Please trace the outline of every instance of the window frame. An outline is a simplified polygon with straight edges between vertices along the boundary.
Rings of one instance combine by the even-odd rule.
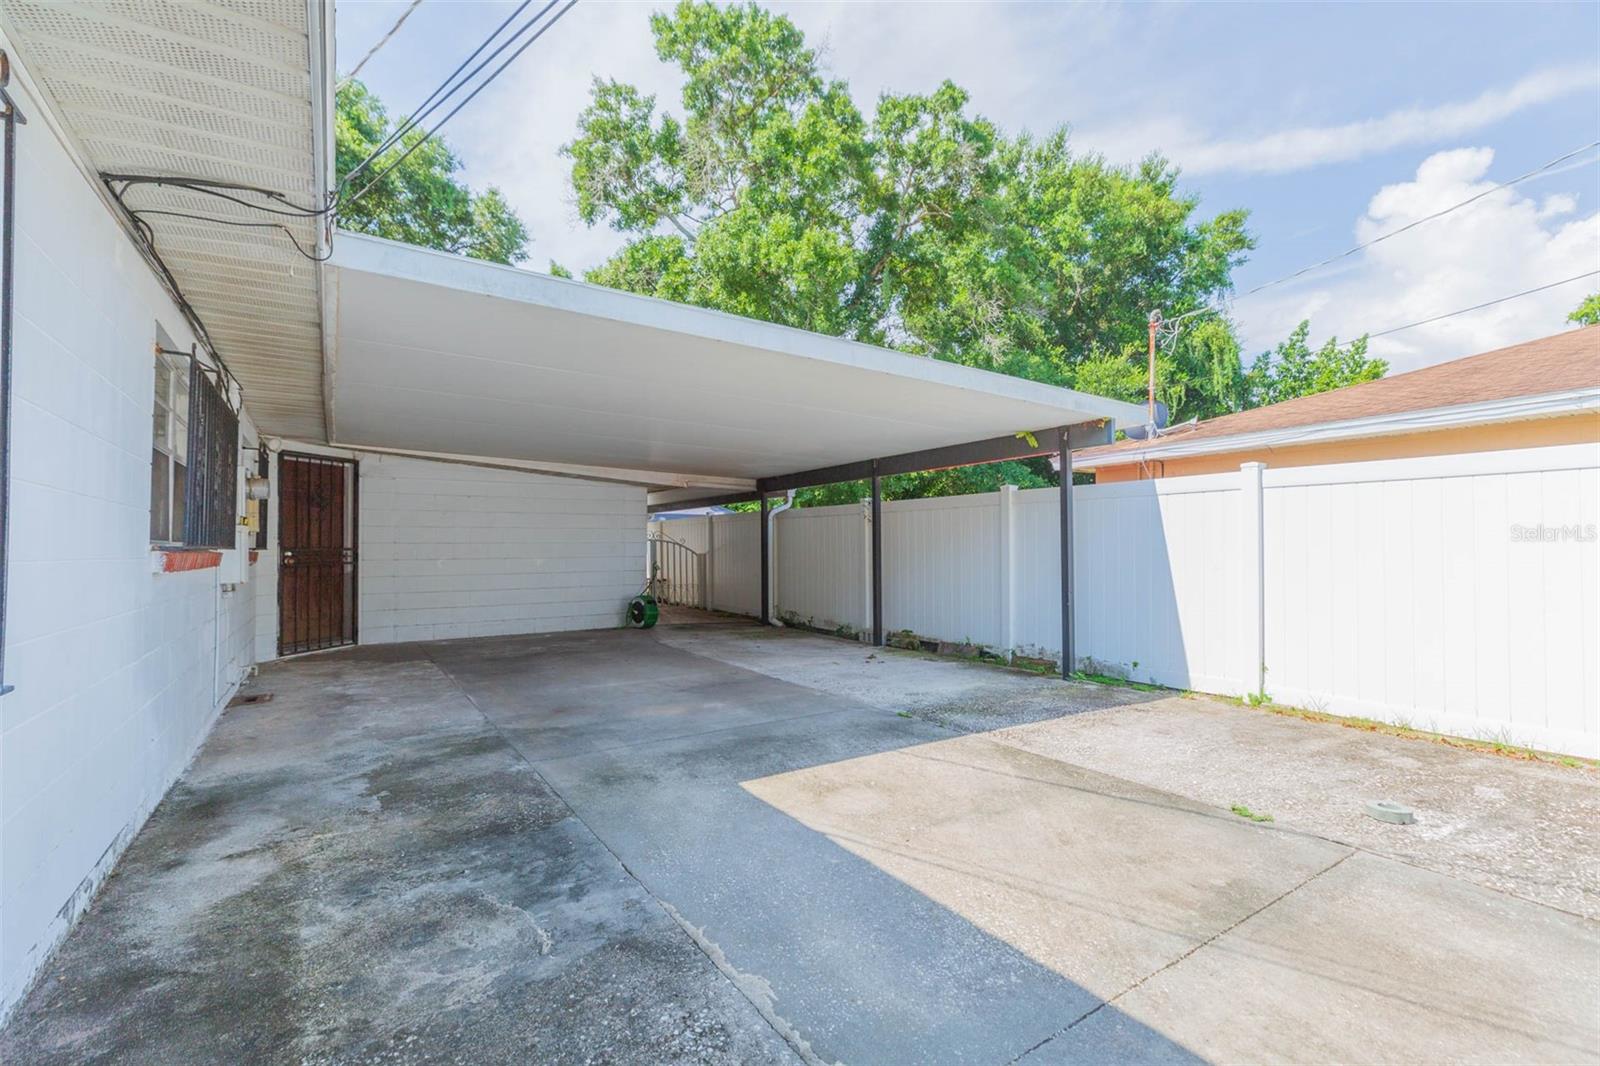
[[[188,475],[193,443],[191,437],[192,356],[174,351],[164,332],[158,329],[158,339],[154,356],[154,378],[152,386],[152,426],[149,542],[152,546],[165,548],[184,547],[184,523],[186,518]],[[162,525],[157,524],[158,494],[158,469],[162,469],[163,487],[159,502],[164,514]]]

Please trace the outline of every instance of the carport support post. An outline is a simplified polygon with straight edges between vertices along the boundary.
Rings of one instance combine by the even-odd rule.
[[[1070,677],[1074,670],[1076,661],[1073,610],[1072,519],[1072,462],[1068,427],[1060,427],[1059,432],[1059,503],[1062,659],[1061,668],[1063,677]]]
[[[871,481],[870,523],[871,531],[871,579],[872,641],[874,646],[884,646],[883,605],[882,501],[881,496],[881,480],[877,472],[877,462],[874,460]]]
[[[702,592],[703,608],[707,610],[713,609],[714,595],[713,583],[714,579],[715,558],[714,554],[715,544],[715,514],[708,513],[705,517],[705,552],[702,558],[703,570]]]
[[[763,624],[771,625],[770,525],[768,519],[768,498],[765,492],[761,492],[759,497],[760,591],[760,619]]]

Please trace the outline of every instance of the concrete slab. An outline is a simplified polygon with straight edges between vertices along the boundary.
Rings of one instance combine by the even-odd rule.
[[[909,714],[961,732],[979,732],[1103,708],[1147,701],[1149,695],[1131,690],[1070,681],[919,652],[871,647],[854,641],[777,628],[699,629],[663,630],[657,639],[674,647],[820,691],[853,699],[877,707]]]
[[[1360,852],[1114,1001],[1119,1012],[1099,1012],[1023,1060],[1027,1064],[1101,1060],[1108,1043],[1143,1049],[1142,1034],[1154,1029],[1211,1061],[1473,1063],[1594,1061],[1600,1048],[1600,1013],[1595,996],[1600,967],[1600,930],[1591,922],[1387,859]]]
[[[792,1050],[432,663],[390,653],[308,659],[266,668],[255,688],[276,693],[273,702],[229,711],[195,764],[136,839],[87,917],[73,932],[0,1038],[0,1061],[37,1064],[121,1061],[183,1063],[391,1061],[395,1062],[792,1061]]]
[[[1215,808],[1047,759],[975,735],[850,759],[744,783],[746,790],[1101,999],[1110,999],[1349,855],[1350,849],[1293,833],[1265,832]]]
[[[1600,950],[1595,922],[1484,887],[1493,876],[1530,895],[1537,879],[1570,884],[1592,845],[1585,786],[1463,753],[1208,704],[1058,682],[788,633],[682,628],[357,649],[268,667],[256,687],[276,692],[273,703],[231,710],[0,1038],[4,1062],[413,1061],[908,1062],[1490,1060],[1600,1061]],[[1391,786],[1444,779],[1417,833],[1403,864],[1365,851],[1402,827],[1356,826],[1342,844],[1327,827],[1351,782]],[[1534,801],[1548,826],[1524,827],[1534,842],[1493,842],[1518,827],[1473,782]],[[1270,827],[1225,812],[1230,801],[1275,813]]]
[[[1239,804],[1274,817],[1277,825],[1296,828],[1590,918],[1600,916],[1600,771],[1518,760],[1423,741],[1383,735],[1201,699],[1160,698],[1110,712],[1060,718],[998,732],[993,739],[1045,757],[1178,792],[1219,808]],[[1363,813],[1366,801],[1393,799],[1416,809],[1417,824],[1402,826],[1377,821]]]
[[[543,657],[477,656],[468,644],[439,644],[428,650],[650,892],[669,905],[707,950],[723,959],[780,1027],[792,1031],[824,1062],[995,1062],[1019,1055],[1101,1001],[1099,997],[765,802],[744,786],[749,780],[943,739],[945,729],[677,649],[672,653],[697,666],[709,685],[698,708],[684,701],[674,677],[657,689],[612,685],[548,691]],[[622,642],[606,635],[585,646],[567,645],[568,668],[587,657],[599,677]]]
[[[810,717],[719,731],[536,763],[557,790],[653,894],[670,903],[731,965],[761,988],[775,1014],[800,1033],[823,1062],[1001,1062],[1016,1056],[1100,1001],[1096,996],[750,793],[743,781],[921,742],[938,735],[926,724],[858,707]]]
[[[491,642],[463,641],[429,645],[426,652],[468,692],[476,706],[531,758],[548,759],[835,711],[849,703],[813,690],[778,684],[764,675],[686,653],[656,641],[650,633],[625,631],[566,638],[553,648],[542,638],[506,638]]]
[[[1296,719],[1206,698],[1068,682],[892,649],[876,649],[812,634],[772,630],[670,633],[662,639],[702,656],[766,672],[790,681],[969,732],[1011,728],[990,738],[1052,759],[1179,794],[1224,810],[1236,804],[1274,816],[1277,825],[1299,829],[1592,918],[1600,915],[1600,771],[1512,759],[1449,746]],[[1417,809],[1419,822],[1411,827],[1381,824],[1362,813],[1367,799],[1395,799]]]

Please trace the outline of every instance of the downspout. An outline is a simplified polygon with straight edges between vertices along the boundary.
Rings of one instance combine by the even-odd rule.
[[[783,502],[767,511],[768,533],[768,543],[776,547],[775,531],[775,522],[777,516],[792,507],[796,490],[789,489]],[[776,549],[769,553],[767,564],[769,571],[769,585],[772,601],[772,617],[769,623],[775,626],[784,625],[778,618],[776,609],[778,589],[776,578]]]
[[[11,690],[4,682],[5,623],[9,524],[10,453],[12,416],[12,364],[15,220],[16,127],[27,122],[6,90],[10,75],[9,58],[0,50],[0,102],[5,108],[0,114],[4,126],[2,211],[4,220],[0,224],[0,696]]]

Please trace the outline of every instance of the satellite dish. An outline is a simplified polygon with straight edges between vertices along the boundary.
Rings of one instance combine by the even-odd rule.
[[[1141,440],[1154,438],[1156,430],[1164,428],[1169,424],[1170,416],[1169,408],[1164,402],[1156,401],[1155,408],[1155,425],[1151,426],[1147,424],[1120,427],[1127,438]]]

